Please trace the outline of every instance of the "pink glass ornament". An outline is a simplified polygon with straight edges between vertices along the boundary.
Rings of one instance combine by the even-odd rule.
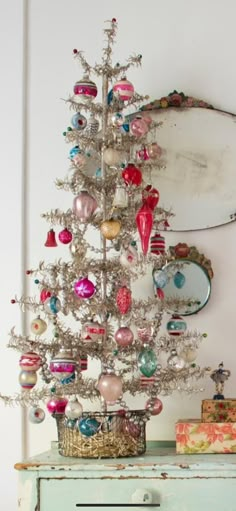
[[[97,95],[97,87],[95,83],[90,80],[86,77],[85,77],[79,81],[76,82],[73,89],[74,93],[78,100],[82,100],[87,101],[93,100]]]
[[[69,244],[72,240],[72,233],[66,228],[65,227],[58,235],[58,237],[61,243],[64,244]]]
[[[97,208],[98,206],[96,199],[92,196],[85,190],[82,190],[75,198],[73,202],[73,211],[76,217],[80,219],[81,221],[85,221],[89,219],[93,214]]]
[[[156,293],[159,299],[163,300],[165,297],[165,295],[163,289],[159,288],[156,288]]]
[[[136,222],[139,234],[141,240],[141,244],[144,255],[146,255],[148,251],[149,243],[149,241],[152,229],[153,223],[153,216],[152,211],[147,203],[143,204],[139,210],[136,215]]]
[[[147,400],[145,407],[148,411],[149,408],[151,412],[151,415],[155,416],[160,414],[163,408],[163,404],[161,400],[159,398],[151,399],[151,398]]]
[[[47,238],[45,243],[44,246],[49,247],[56,247],[57,245],[55,234],[55,231],[52,229],[50,229],[47,234]]]
[[[153,329],[149,324],[148,326],[138,327],[137,329],[137,333],[138,337],[141,342],[146,343],[150,341],[153,333]]]
[[[66,406],[68,402],[69,401],[65,398],[61,397],[55,397],[57,396],[53,397],[47,402],[47,409],[49,412],[50,413],[64,414]]]
[[[92,297],[95,293],[96,292],[96,288],[92,281],[90,281],[86,276],[85,278],[78,280],[74,285],[74,289],[75,293],[79,298],[84,299],[88,299]]]
[[[122,382],[121,378],[113,373],[109,374],[102,374],[99,379],[97,387],[102,397],[108,402],[114,402],[121,397],[122,393]]]
[[[159,201],[159,191],[150,184],[146,186],[142,193],[142,197],[143,203],[146,203],[150,208],[153,211],[157,205]]]
[[[130,310],[132,302],[132,294],[130,289],[125,286],[123,286],[119,288],[116,295],[116,300],[117,306],[121,314],[125,314]]]
[[[119,100],[123,101],[127,101],[132,98],[132,97],[134,94],[134,87],[131,82],[127,80],[124,78],[114,84],[113,89],[114,96],[118,98]]]
[[[51,297],[51,292],[45,288],[43,289],[42,290],[40,294],[40,299],[41,303],[44,303],[47,299]]]
[[[162,151],[161,147],[158,144],[154,142],[155,143],[148,144],[147,150],[148,150],[149,157],[152,159],[155,159],[161,156],[162,152]]]
[[[142,182],[142,173],[140,169],[136,167],[133,163],[128,163],[127,168],[126,166],[122,172],[122,176],[124,180],[127,185],[132,185],[139,186]]]
[[[137,158],[141,160],[141,161],[145,161],[149,160],[150,157],[148,151],[146,147],[144,146],[143,148],[136,152],[137,156]]]
[[[134,423],[134,422],[128,420],[124,420],[123,422],[123,426],[122,428],[124,433],[133,437],[134,438],[139,438],[141,433],[141,429],[139,425]]]
[[[124,347],[131,345],[133,343],[134,337],[132,330],[128,327],[121,327],[116,331],[114,336],[115,340],[119,346]]]
[[[148,129],[148,124],[141,118],[134,118],[130,123],[130,133],[136,137],[141,137],[147,134],[149,127]]]
[[[147,114],[143,112],[141,117],[148,126],[151,125],[153,121],[151,117]]]
[[[49,365],[50,370],[54,377],[61,381],[71,375],[75,373],[76,363],[72,356],[72,353],[67,351],[68,350],[61,349],[50,362],[50,367]]]
[[[151,253],[157,255],[164,254],[165,252],[165,238],[162,236],[158,232],[152,236],[150,242],[150,249]]]
[[[40,368],[42,361],[40,355],[34,352],[28,352],[24,354],[20,357],[20,359],[19,364],[22,370],[25,371],[36,371]]]

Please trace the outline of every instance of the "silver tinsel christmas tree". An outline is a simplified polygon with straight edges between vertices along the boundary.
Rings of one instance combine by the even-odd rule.
[[[106,43],[102,56],[102,62],[92,67],[88,64],[81,51],[73,50],[74,57],[83,69],[83,78],[75,83],[73,94],[66,102],[73,112],[70,126],[64,133],[65,140],[72,145],[70,152],[71,165],[66,178],[56,182],[58,188],[72,193],[71,208],[65,212],[55,209],[43,216],[51,225],[45,246],[52,247],[57,245],[54,226],[61,225],[58,241],[68,246],[69,261],[58,260],[54,263],[40,262],[37,269],[27,271],[39,288],[37,298],[24,297],[11,300],[38,316],[31,320],[29,336],[18,335],[12,329],[9,346],[21,351],[19,382],[23,390],[14,397],[0,396],[8,404],[15,402],[30,407],[29,417],[32,422],[41,422],[45,415],[40,403],[45,401],[48,410],[57,419],[60,451],[63,455],[91,457],[136,455],[145,451],[145,422],[153,415],[158,415],[162,409],[161,396],[170,394],[175,390],[194,391],[191,381],[202,377],[205,371],[192,362],[202,335],[186,332],[186,323],[179,317],[172,317],[169,322],[169,332],[161,336],[160,329],[164,312],[178,306],[178,299],[167,300],[162,289],[163,267],[169,258],[164,248],[164,237],[157,232],[167,224],[171,213],[158,207],[159,193],[152,185],[152,171],[162,167],[161,150],[156,141],[156,132],[159,127],[140,106],[148,98],[139,95],[127,78],[129,67],[141,65],[141,55],[130,57],[125,65],[111,63],[117,24],[114,18],[105,29]],[[132,296],[132,282],[143,276],[151,265],[156,291],[151,298],[143,299]],[[125,396],[138,394],[143,401],[142,410],[132,410],[126,403]],[[92,359],[97,359],[99,366],[98,373],[92,377],[86,376],[86,370]],[[96,103],[97,85],[90,79],[94,75],[102,84],[102,100]],[[89,411],[90,405],[82,407],[81,400],[96,402],[96,412]],[[100,231],[100,244],[93,242],[95,231]],[[36,386],[38,369],[40,377]]]

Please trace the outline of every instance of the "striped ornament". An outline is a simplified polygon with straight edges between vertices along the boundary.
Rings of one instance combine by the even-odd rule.
[[[156,255],[164,254],[165,252],[165,239],[161,234],[157,232],[151,237],[150,244],[150,252]]]
[[[87,370],[88,366],[88,357],[86,356],[84,356],[80,358],[80,367],[81,371]]]
[[[140,380],[141,384],[141,389],[144,389],[149,386],[153,384],[157,381],[157,378],[155,376],[149,377],[141,376]]]

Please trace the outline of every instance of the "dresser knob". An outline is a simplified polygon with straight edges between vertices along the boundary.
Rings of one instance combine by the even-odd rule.
[[[137,489],[132,495],[132,503],[136,504],[140,504],[142,503],[147,504],[151,504],[152,502],[152,493],[149,491],[145,489]]]

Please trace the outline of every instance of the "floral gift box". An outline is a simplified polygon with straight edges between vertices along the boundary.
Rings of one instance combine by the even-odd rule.
[[[203,400],[202,403],[201,420],[204,422],[236,422],[236,399],[230,399],[216,400],[210,399],[208,400]]]
[[[175,425],[176,439],[176,452],[179,454],[214,453],[236,453],[236,423],[228,423],[230,422],[222,423],[204,423],[197,419],[187,419],[183,420],[179,420]]]

